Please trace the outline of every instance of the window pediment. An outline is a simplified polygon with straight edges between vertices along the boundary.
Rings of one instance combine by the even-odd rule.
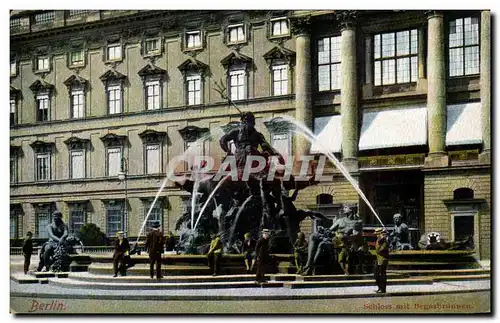
[[[234,52],[233,52],[221,60],[221,64],[227,69],[229,66],[234,65],[243,65],[246,67],[244,68],[249,68],[251,65],[253,60],[249,57],[240,53]]]
[[[127,76],[124,75],[115,70],[109,70],[99,77],[102,82],[104,83],[116,81],[120,82],[124,82],[127,77]]]
[[[123,146],[124,143],[127,138],[128,137],[124,135],[120,135],[112,133],[109,133],[105,135],[101,137],[100,136],[101,141],[108,147],[115,146]]]
[[[185,73],[190,72],[195,72],[199,73],[203,75],[204,74],[208,71],[209,67],[209,66],[193,58],[188,58],[188,59],[178,66],[178,68],[181,72]]]
[[[144,79],[148,77],[160,77],[160,78],[166,75],[166,70],[150,64],[148,64],[139,71],[138,74],[140,77]]]
[[[66,85],[68,89],[71,89],[73,87],[82,86],[85,90],[89,82],[87,80],[78,75],[72,75],[62,83]]]
[[[235,129],[238,129],[241,123],[237,121],[232,121],[225,125],[221,126],[222,130],[226,133],[227,133]]]
[[[269,65],[272,64],[273,60],[284,60],[289,63],[289,65],[293,63],[295,60],[295,55],[296,55],[294,51],[278,46],[276,46],[264,54],[263,57]]]
[[[159,132],[152,129],[148,129],[139,134],[139,136],[143,142],[144,143],[161,143],[165,137],[166,136],[166,132]]]
[[[290,132],[293,128],[293,126],[288,122],[284,119],[280,117],[276,117],[274,118],[264,122],[265,125],[269,132],[275,134],[282,134]]]
[[[85,139],[74,136],[73,136],[63,142],[68,146],[68,147],[70,150],[75,149],[83,149],[88,142],[90,142],[90,140],[89,139]]]
[[[209,128],[201,128],[194,126],[188,126],[184,128],[179,130],[179,132],[181,136],[185,142],[192,142],[197,140],[204,135],[209,132]]]
[[[30,145],[36,153],[46,152],[51,151],[51,150],[55,145],[55,143],[53,142],[47,142],[39,140],[33,141]]]
[[[36,94],[36,93],[45,92],[51,92],[53,89],[54,87],[55,86],[49,83],[44,80],[37,80],[31,84],[29,88]]]

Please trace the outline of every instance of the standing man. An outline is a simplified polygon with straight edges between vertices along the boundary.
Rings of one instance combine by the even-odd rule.
[[[121,276],[126,276],[126,256],[128,256],[130,251],[130,245],[128,239],[124,237],[124,232],[120,230],[117,234],[117,238],[115,241],[115,248],[113,256],[113,267],[114,273],[113,277],[117,277],[118,271],[119,271]]]
[[[262,229],[262,237],[257,241],[256,248],[256,262],[257,266],[256,277],[256,283],[266,283],[265,277],[266,269],[269,259],[269,237],[270,233],[268,229]]]
[[[32,252],[33,251],[32,232],[28,231],[25,239],[23,245],[24,265],[24,274],[26,275],[28,272],[30,264]]]
[[[385,228],[377,228],[374,233],[377,234],[376,249],[376,254],[377,260],[375,269],[374,273],[376,282],[378,287],[377,293],[386,293],[387,278],[386,273],[388,264],[389,254],[389,247],[387,239],[386,234]]]
[[[218,273],[220,263],[220,259],[222,254],[222,243],[219,234],[212,234],[212,238],[209,251],[208,251],[207,255],[209,267],[211,268],[213,272],[213,276],[216,276]]]
[[[159,221],[155,221],[152,226],[152,229],[148,235],[146,241],[146,249],[149,254],[150,264],[150,276],[153,280],[154,276],[154,267],[156,263],[156,276],[158,280],[163,278],[161,270],[162,255],[163,251],[164,241],[163,232],[159,229],[160,225]]]

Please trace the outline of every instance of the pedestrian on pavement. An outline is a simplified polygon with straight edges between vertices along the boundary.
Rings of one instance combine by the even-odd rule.
[[[376,282],[378,287],[377,293],[386,293],[387,277],[386,273],[389,259],[389,245],[387,240],[385,228],[378,228],[374,231],[377,236],[376,247],[376,254],[377,260],[374,273]]]
[[[152,229],[147,236],[146,241],[146,249],[149,255],[150,263],[150,277],[154,280],[154,268],[156,263],[156,277],[159,281],[159,279],[163,278],[162,272],[161,270],[162,256],[164,249],[164,238],[163,233],[160,229],[160,221],[155,221],[152,225]]]
[[[208,262],[209,266],[213,272],[213,276],[216,276],[218,274],[220,265],[220,259],[222,255],[222,243],[219,234],[212,234],[212,240],[210,246],[210,248],[207,254]]]
[[[257,241],[256,248],[256,263],[257,267],[256,276],[256,283],[266,283],[265,276],[267,267],[269,260],[269,237],[270,233],[268,229],[262,229],[262,237]]]
[[[115,248],[113,256],[113,267],[114,273],[113,277],[117,277],[119,271],[121,276],[126,276],[126,271],[127,265],[126,260],[126,256],[129,256],[130,249],[130,245],[128,239],[124,237],[124,232],[120,230],[117,234],[117,238],[115,241]]]
[[[32,251],[33,251],[32,232],[28,231],[26,235],[26,237],[23,243],[23,247],[24,265],[24,272],[25,276],[28,273],[31,259]]]

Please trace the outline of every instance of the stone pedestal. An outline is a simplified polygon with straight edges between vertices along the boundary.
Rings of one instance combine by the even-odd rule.
[[[429,153],[429,154],[425,159],[424,167],[429,168],[447,167],[450,165],[450,161],[449,156],[445,153]]]

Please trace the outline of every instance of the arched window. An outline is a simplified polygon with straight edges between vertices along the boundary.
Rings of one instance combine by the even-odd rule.
[[[333,202],[333,196],[329,194],[328,194],[323,193],[316,196],[316,203],[319,205],[332,204]]]
[[[466,188],[459,188],[455,190],[454,191],[453,196],[454,200],[460,200],[469,199],[473,199],[474,197],[474,192],[472,189]]]

